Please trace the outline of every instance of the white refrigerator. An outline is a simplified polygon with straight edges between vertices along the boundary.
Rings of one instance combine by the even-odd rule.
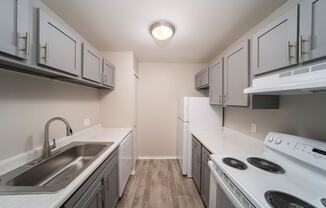
[[[182,175],[186,175],[191,178],[192,145],[192,139],[191,132],[194,130],[206,130],[215,129],[222,130],[223,111],[223,107],[214,106],[209,104],[209,97],[182,97],[178,99],[177,122],[177,158],[181,169]]]

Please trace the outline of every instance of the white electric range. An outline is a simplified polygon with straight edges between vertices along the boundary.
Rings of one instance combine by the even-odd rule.
[[[210,208],[229,208],[233,207],[240,208],[311,208],[326,208],[326,142],[322,142],[295,136],[277,133],[269,133],[265,140],[265,151],[261,154],[225,154],[227,155],[218,154],[212,155],[209,164],[211,171],[211,175]]]

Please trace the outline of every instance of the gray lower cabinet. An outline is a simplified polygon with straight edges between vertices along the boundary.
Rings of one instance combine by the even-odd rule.
[[[67,29],[59,23],[53,18],[48,15],[43,11],[39,9],[38,23],[39,43],[38,64],[45,66],[68,73],[74,75],[80,75],[81,55],[81,43],[77,36],[73,34]]]
[[[104,197],[104,207],[107,208],[114,208],[116,205],[118,201],[119,197],[119,189],[118,182],[119,174],[118,159],[115,159],[108,169],[103,179]]]
[[[298,6],[295,6],[261,30],[253,36],[253,62],[252,66],[254,75],[264,73],[286,67],[293,65],[298,63],[297,58],[297,42],[298,20]]]
[[[300,18],[299,51],[299,61],[302,62],[310,61],[319,58],[326,57],[326,26],[325,28],[326,20],[326,0],[300,0]]]
[[[201,144],[194,136],[192,139],[192,176],[195,184],[197,188],[200,193],[205,206],[208,207],[209,203],[210,179],[210,170],[208,164],[209,159],[210,161],[210,157],[211,153],[203,146]]]
[[[102,184],[99,182],[98,182],[88,189],[87,193],[83,199],[79,201],[78,202],[75,207],[82,208],[102,208],[103,206],[103,196],[102,198],[103,189]]]
[[[83,48],[82,67],[82,77],[85,79],[99,83],[101,83],[102,77],[102,58],[97,50],[91,46],[85,43],[83,43]]]
[[[210,66],[210,77],[209,75],[210,81],[210,86],[209,90],[210,100],[210,104],[215,105],[223,105],[223,57],[216,62]]]
[[[224,58],[225,62],[224,61],[225,66],[224,71],[224,99],[225,105],[230,106],[239,106],[248,107],[249,103],[248,95],[244,94],[243,90],[249,86],[249,40],[246,40],[238,46],[229,51]]]
[[[115,67],[109,62],[104,59],[103,60],[103,74],[102,81],[103,85],[113,88],[115,87]]]
[[[192,176],[195,184],[198,190],[200,190],[201,186],[200,184],[201,176],[201,145],[193,136],[192,143]]]
[[[113,208],[116,206],[118,199],[118,177],[119,173],[118,162],[118,150],[116,149],[100,166],[63,205],[62,208]]]
[[[0,52],[14,56],[19,58],[26,59],[29,57],[30,47],[30,34],[29,29],[30,11],[31,9],[29,0],[0,0],[0,28],[1,26],[0,35]]]
[[[201,171],[201,195],[204,203],[206,207],[208,207],[209,201],[210,182],[210,169],[208,165],[208,161],[210,160],[211,151],[210,153],[206,148],[202,146],[202,150]]]

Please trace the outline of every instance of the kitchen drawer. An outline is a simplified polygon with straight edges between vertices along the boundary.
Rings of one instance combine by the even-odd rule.
[[[202,155],[203,159],[207,160],[208,162],[210,160],[210,156],[212,153],[203,146],[202,147]]]
[[[193,148],[194,148],[199,151],[201,151],[201,143],[194,137],[193,136],[192,142]]]

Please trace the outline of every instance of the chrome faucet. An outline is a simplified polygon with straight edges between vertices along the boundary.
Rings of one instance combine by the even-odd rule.
[[[47,122],[45,126],[45,134],[43,146],[42,153],[42,158],[47,158],[51,156],[51,150],[55,148],[56,148],[56,143],[55,139],[53,139],[53,143],[54,144],[50,145],[49,138],[49,127],[52,122],[58,120],[64,122],[66,126],[66,136],[69,136],[73,134],[73,132],[69,123],[65,118],[59,117],[54,117]]]

